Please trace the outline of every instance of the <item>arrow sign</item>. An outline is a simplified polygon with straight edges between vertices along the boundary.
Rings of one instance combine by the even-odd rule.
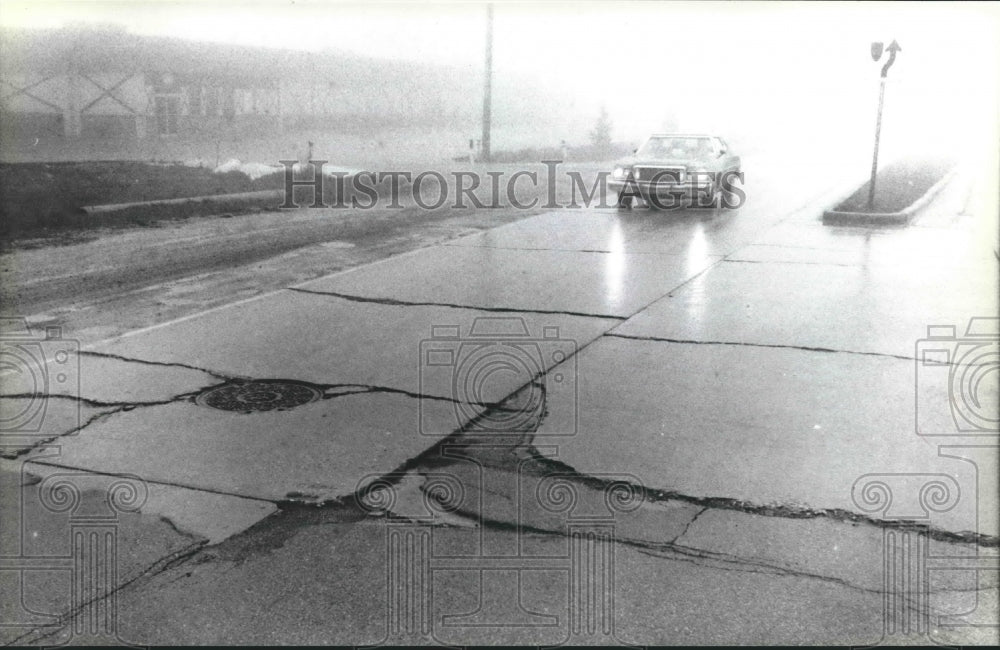
[[[891,44],[886,48],[890,55],[888,60],[883,67],[881,71],[881,77],[885,78],[889,69],[893,64],[896,58],[896,53],[902,49],[894,39]]]
[[[886,49],[890,56],[882,68],[875,136],[874,149],[869,188],[868,205],[870,211],[874,207],[880,136],[884,96],[887,74],[890,67],[894,64],[897,52],[902,51],[899,45],[894,39]],[[873,60],[877,62],[881,58],[883,51],[883,43],[874,41],[871,45],[871,52]]]

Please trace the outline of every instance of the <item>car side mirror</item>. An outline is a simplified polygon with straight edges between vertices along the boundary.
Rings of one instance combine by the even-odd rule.
[[[639,148],[636,148],[632,150],[632,153],[635,154],[637,153],[638,149]]]

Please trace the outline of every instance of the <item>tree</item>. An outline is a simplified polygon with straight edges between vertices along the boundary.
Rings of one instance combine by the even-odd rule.
[[[595,149],[600,152],[606,152],[610,150],[612,141],[611,133],[612,131],[612,123],[606,107],[602,105],[600,113],[594,128],[590,133],[590,140]]]

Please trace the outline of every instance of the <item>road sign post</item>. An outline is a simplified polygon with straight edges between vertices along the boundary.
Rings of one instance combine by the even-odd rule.
[[[487,7],[487,21],[485,63],[484,97],[483,104],[481,158],[488,163],[491,159],[491,124],[492,84],[493,18],[493,6],[491,2]]]
[[[874,144],[874,148],[868,199],[868,209],[872,211],[874,204],[881,128],[885,89],[888,70],[894,64],[896,53],[902,49],[895,40],[884,50],[889,51],[889,57],[881,71],[878,106]],[[879,61],[883,53],[883,43],[874,41],[871,46],[871,54],[874,61]]]

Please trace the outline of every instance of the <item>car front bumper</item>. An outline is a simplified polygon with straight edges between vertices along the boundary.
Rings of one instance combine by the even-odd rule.
[[[608,187],[611,192],[620,193],[627,188],[630,194],[638,194],[644,198],[648,198],[652,196],[668,198],[669,197],[684,197],[691,198],[699,196],[711,197],[714,192],[714,183],[711,179],[705,178],[680,183],[659,181],[657,182],[609,179]]]

